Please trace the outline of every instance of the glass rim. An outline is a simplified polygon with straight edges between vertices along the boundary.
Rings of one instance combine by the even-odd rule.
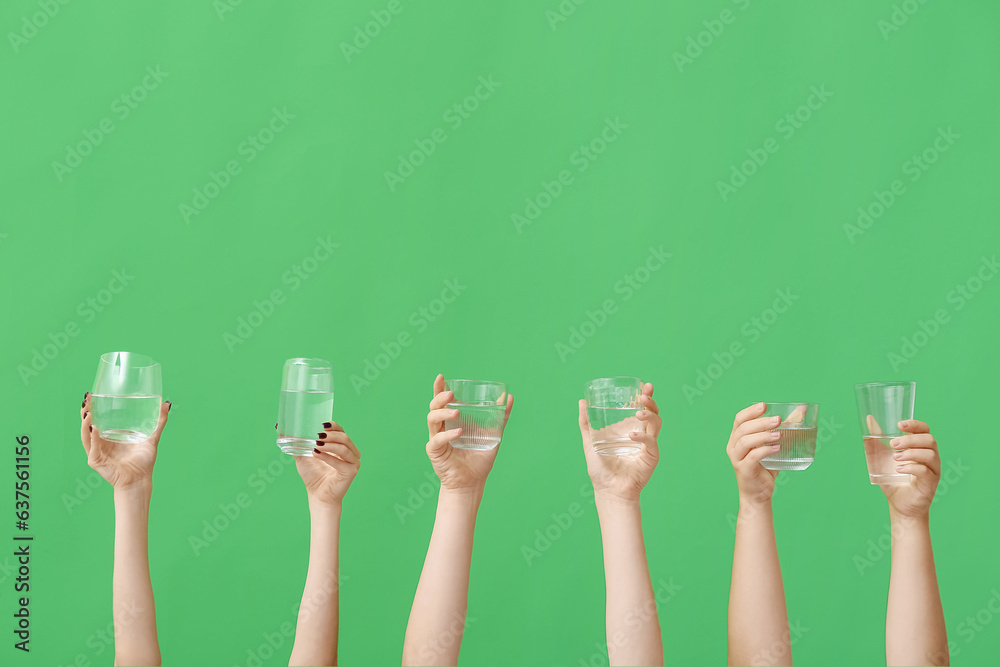
[[[506,390],[506,383],[501,381],[487,380],[476,380],[460,378],[454,378],[456,379],[446,380],[446,385],[451,389],[451,383],[471,383],[487,385],[498,385],[504,387]]]
[[[612,380],[634,380],[641,386],[643,383],[640,377],[634,376],[607,376],[609,377],[604,377],[592,379],[587,381],[586,386],[589,387],[593,386],[595,382],[605,381]]]
[[[319,358],[297,357],[299,358],[290,358],[285,361],[285,365],[291,364],[302,365],[306,365],[312,368],[323,369],[332,369],[332,365],[330,361]],[[318,363],[311,363],[313,362],[320,362]]]
[[[111,365],[115,361],[111,357],[114,355],[127,355],[129,360],[128,367],[133,369],[148,368],[161,365],[150,356],[142,353],[137,353],[125,351],[112,351],[114,352],[103,353],[100,358],[100,362]],[[134,357],[139,363],[135,364],[131,363]]]
[[[802,401],[798,402],[773,402],[761,401],[761,403],[764,403],[768,408],[772,406],[801,406],[803,405],[808,406],[811,408],[818,408],[820,403],[812,402],[806,402]]]
[[[856,389],[871,387],[886,387],[909,386],[915,386],[916,382],[907,380],[907,381],[872,382],[854,384]]]

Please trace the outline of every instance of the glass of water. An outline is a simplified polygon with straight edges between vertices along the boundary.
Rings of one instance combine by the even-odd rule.
[[[494,449],[501,441],[504,427],[508,392],[504,382],[455,379],[447,382],[447,388],[454,392],[454,399],[447,404],[448,408],[460,410],[457,419],[445,421],[445,431],[460,427],[464,430],[459,437],[451,442],[451,446],[459,449],[478,450],[482,451]]]
[[[818,403],[799,402],[795,403],[766,403],[766,410],[763,417],[781,416],[781,421],[775,430],[780,434],[776,444],[780,445],[780,451],[761,460],[761,466],[770,470],[803,470],[809,467],[814,461],[816,445],[818,413]]]
[[[318,434],[323,429],[323,423],[332,420],[334,390],[331,364],[327,360],[311,358],[294,358],[285,361],[279,400],[277,427],[277,444],[283,453],[295,456],[313,456]]]
[[[92,424],[102,438],[109,441],[127,443],[137,443],[148,439],[156,429],[162,397],[161,366],[147,355],[120,351],[106,353],[101,356],[91,395]]]
[[[642,392],[642,383],[639,378],[622,376],[596,379],[586,384],[585,391],[586,409],[594,451],[599,454],[608,456],[625,455],[634,455],[640,451],[641,445],[628,437],[631,431],[645,432],[645,423],[636,418],[636,412],[643,409],[639,399]]]
[[[856,384],[855,389],[858,406],[860,423],[870,483],[874,485],[905,484],[910,482],[911,475],[896,471],[896,462],[892,457],[895,450],[888,444],[890,440],[905,434],[898,429],[898,422],[913,419],[915,399],[915,382],[901,381]]]

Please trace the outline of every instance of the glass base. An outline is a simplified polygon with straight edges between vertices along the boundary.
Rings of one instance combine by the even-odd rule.
[[[499,444],[499,440],[487,439],[489,440],[462,441],[462,437],[451,442],[451,446],[456,449],[461,449],[475,451],[488,451],[493,449]]]
[[[150,436],[147,434],[132,430],[115,429],[103,431],[97,428],[101,438],[107,441],[114,442],[118,442],[126,444],[135,444],[147,440]]]
[[[761,462],[762,467],[769,470],[782,471],[793,471],[804,470],[810,467],[814,460],[813,458],[790,459],[778,460],[770,460],[765,458]]]
[[[313,457],[316,446],[316,440],[309,440],[298,438],[283,437],[278,439],[277,444],[283,453],[294,456],[304,456]]]
[[[870,485],[905,485],[910,483],[912,475],[908,474],[900,474],[874,475],[870,474]]]
[[[594,450],[597,454],[605,456],[634,456],[641,450],[641,446],[637,442],[630,440],[617,440],[597,442],[593,445]]]

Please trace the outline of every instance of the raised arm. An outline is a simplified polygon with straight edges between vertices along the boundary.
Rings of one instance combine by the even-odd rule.
[[[639,497],[658,462],[657,436],[662,423],[653,396],[653,384],[645,383],[640,400],[642,407],[636,414],[638,419],[645,424],[644,432],[634,431],[629,434],[630,439],[642,446],[635,455],[605,456],[594,452],[586,409],[586,400],[579,401],[579,422],[588,471],[595,489],[595,500],[602,533],[606,588],[606,638],[610,665],[663,665],[663,649],[656,603],[649,574],[642,530]]]
[[[289,664],[293,666],[325,666],[337,664],[339,612],[339,531],[343,498],[360,467],[360,452],[338,423],[327,422],[322,425],[312,457],[302,456],[296,457],[296,465],[306,487],[310,518],[310,548],[307,574],[297,620],[296,633]]]
[[[776,429],[781,417],[761,417],[767,407],[762,402],[738,412],[726,450],[735,471],[739,492],[739,510],[736,529],[728,618],[728,665],[792,665],[792,659],[785,598],[775,538],[771,501],[778,472],[765,469],[761,464],[762,459],[780,449]]]
[[[461,428],[444,431],[444,421],[458,417],[458,411],[446,407],[453,397],[441,374],[434,381],[434,395],[428,416],[429,438],[426,449],[434,469],[441,482],[436,516],[429,546],[417,588],[405,634],[402,665],[457,665],[461,642],[465,625],[473,540],[476,516],[488,475],[495,461],[499,445],[490,450],[480,451],[453,448],[450,443],[461,434]],[[507,395],[505,424],[512,408],[513,396]]]
[[[115,665],[161,665],[161,659],[157,636],[154,601],[148,560],[148,532],[149,510],[152,491],[152,473],[160,437],[167,421],[171,402],[161,404],[156,429],[149,439],[139,443],[122,443],[105,440],[93,426],[89,391],[81,408],[81,439],[88,458],[88,464],[114,487],[115,529],[112,612],[114,617]]]
[[[888,500],[891,530],[891,570],[886,623],[886,665],[950,665],[946,630],[934,563],[929,526],[929,511],[940,477],[941,465],[937,444],[926,423],[914,419],[898,423],[901,431],[911,434],[894,438],[890,443],[898,472],[911,474],[911,482],[906,485],[882,485]]]

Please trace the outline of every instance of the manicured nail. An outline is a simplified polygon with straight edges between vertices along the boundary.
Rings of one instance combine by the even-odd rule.
[[[902,465],[897,465],[896,467],[896,471],[901,472],[904,470],[904,466]]]
[[[781,435],[779,431],[772,431],[770,437],[773,441],[775,439],[779,439]]]
[[[91,425],[93,424],[89,425],[89,431],[93,432],[93,425]]]
[[[779,451],[781,447],[780,443],[779,445],[773,445],[771,448],[772,451]]]
[[[901,459],[903,455],[903,452],[896,452],[893,454],[893,458],[897,460]]]
[[[85,401],[86,399],[89,395],[89,391],[87,392],[85,392],[84,399]]]
[[[324,422],[323,425],[324,428],[332,428],[332,422]]]
[[[85,407],[86,403],[85,399],[81,404],[81,408]]]
[[[322,452],[318,449],[316,449],[314,448],[313,452],[317,454],[321,454]]]
[[[645,415],[645,411],[644,410],[640,410],[636,412],[636,416],[639,417],[641,417]]]
[[[891,440],[890,441],[890,446],[894,447],[898,447],[900,443],[900,439],[899,438],[895,438]]]
[[[780,421],[780,417],[778,416],[774,416],[770,418],[770,422],[773,423],[777,423]]]
[[[83,415],[83,418],[86,419],[86,418],[89,413],[89,411],[85,411]]]
[[[321,432],[317,434],[320,439],[325,439],[326,437],[326,433],[324,432]]]
[[[321,442],[323,441],[318,440],[317,439],[316,444],[321,446],[326,443]]]
[[[275,424],[275,427],[273,428],[277,429],[278,427],[277,421]]]

